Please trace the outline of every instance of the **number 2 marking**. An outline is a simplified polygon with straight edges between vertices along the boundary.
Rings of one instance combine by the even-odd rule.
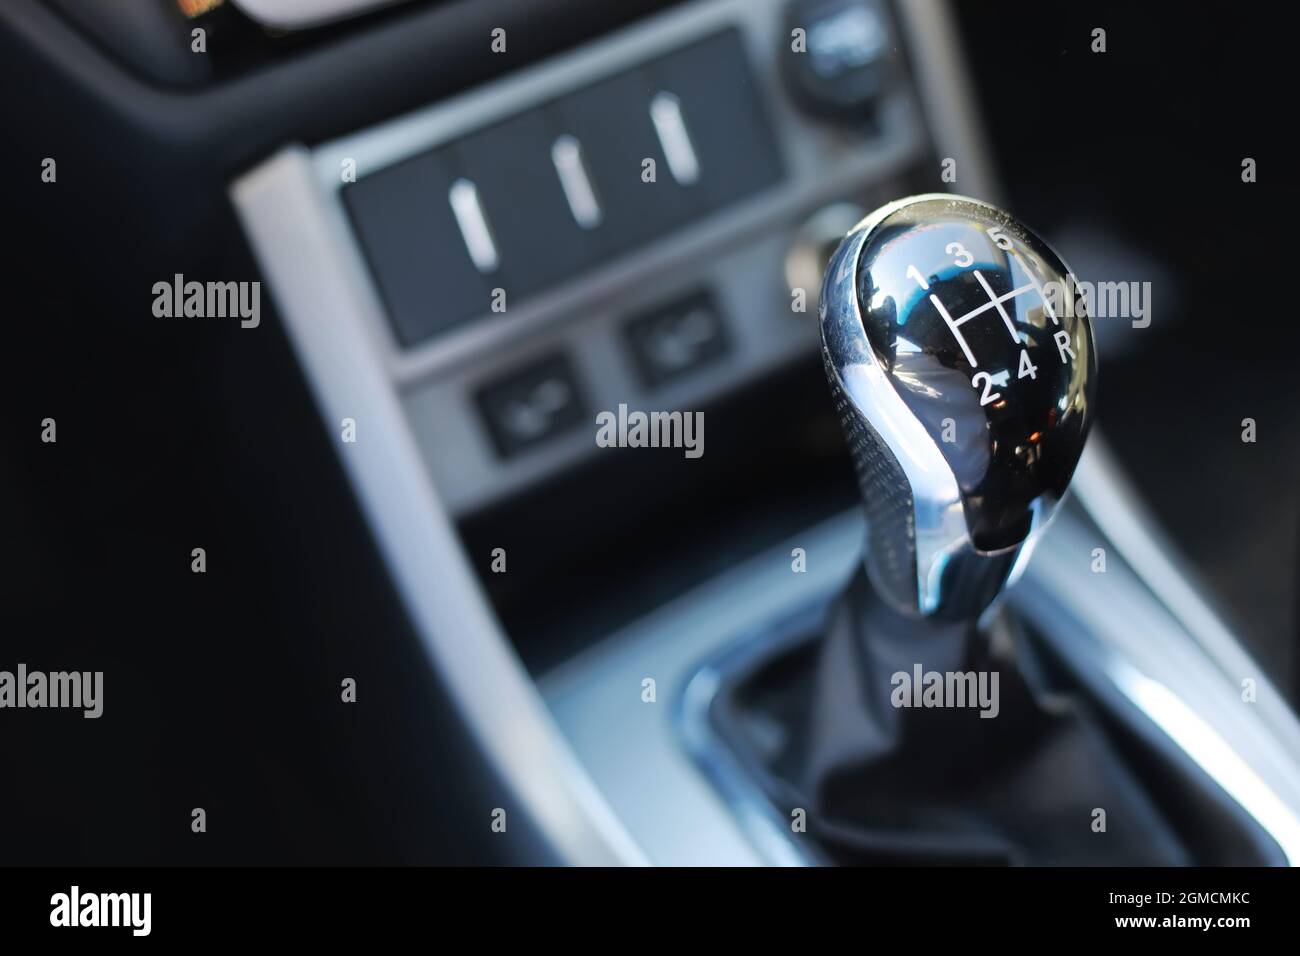
[[[972,378],[972,385],[977,388],[981,388],[981,378],[983,381],[981,402],[981,406],[989,405],[1001,398],[1000,393],[992,392],[992,378],[988,372],[984,371],[978,371]]]

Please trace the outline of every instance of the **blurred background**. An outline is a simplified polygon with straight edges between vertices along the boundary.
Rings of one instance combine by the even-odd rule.
[[[150,287],[174,275],[246,282],[261,278],[227,195],[231,181],[288,143],[321,148],[535,67],[564,63],[604,36],[650,34],[666,11],[709,4],[554,0],[399,3],[307,30],[265,26],[236,4],[7,0],[0,15],[6,303],[0,491],[6,542],[0,662],[106,671],[108,721],[24,712],[0,720],[2,759],[23,771],[0,797],[7,862],[496,862],[520,852],[464,831],[495,785],[421,657],[264,285],[259,329],[222,321],[155,321]],[[843,16],[852,3],[760,4],[765,26],[638,67],[700,92],[682,99],[706,171],[715,159],[731,171],[721,192],[682,192],[610,246],[544,268],[546,249],[575,250],[524,209],[506,233],[538,271],[504,269],[517,324],[493,332],[485,308],[445,325],[420,312],[420,301],[455,302],[455,278],[410,274],[384,250],[406,238],[368,231],[367,211],[408,196],[399,168],[369,169],[343,194],[411,371],[404,390],[469,555],[507,544],[511,574],[474,563],[518,654],[537,672],[762,546],[854,505],[856,490],[815,351],[815,313],[791,314],[791,286],[857,211],[912,192],[967,188],[940,179],[942,114],[924,115],[915,83],[925,52],[892,41],[877,59],[810,77],[784,41],[790,25]],[[1240,15],[1220,7],[953,2],[958,73],[1003,206],[1052,241],[1082,279],[1152,282],[1150,328],[1100,327],[1100,427],[1205,589],[1276,684],[1297,700],[1300,530],[1299,334],[1288,297],[1298,184],[1290,169],[1287,54],[1296,18],[1278,6]],[[546,374],[565,376],[590,410],[623,393],[650,407],[703,407],[708,414],[707,455],[685,464],[679,450],[582,456],[561,415],[535,435],[505,435],[493,409]],[[431,151],[429,162],[518,182],[508,158],[529,149],[529,113],[497,98],[493,123]],[[628,142],[616,85],[547,101],[542,122],[587,122],[590,144]],[[219,840],[188,841],[188,809],[202,804],[221,825]],[[342,715],[332,695],[340,674],[356,675],[367,705]],[[663,336],[688,340],[690,359],[660,368]],[[488,215],[523,199],[484,190]],[[57,419],[58,445],[39,445],[39,422]],[[208,574],[189,573],[195,543],[208,549]],[[58,159],[57,185],[40,181],[43,158]],[[206,56],[189,49],[194,24],[206,30]],[[1242,158],[1258,161],[1258,183],[1241,182]],[[1245,417],[1257,420],[1258,442],[1241,443]],[[1094,27],[1107,30],[1106,53],[1090,51]],[[487,49],[495,28],[509,37],[505,54]],[[868,4],[892,31],[899,11]],[[546,366],[559,342],[571,366]],[[600,146],[586,157],[599,186]],[[630,73],[629,96],[648,88]]]

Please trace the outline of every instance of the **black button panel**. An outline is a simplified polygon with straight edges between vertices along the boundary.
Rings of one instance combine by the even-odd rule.
[[[465,320],[490,314],[495,288],[505,289],[507,306],[598,264],[778,182],[783,174],[781,156],[751,76],[740,33],[730,29],[361,179],[343,190],[344,200],[399,340],[408,347]],[[643,161],[654,159],[654,182],[648,182]]]
[[[476,396],[481,413],[498,454],[505,458],[543,442],[586,421],[588,413],[573,367],[564,354],[554,354],[522,368],[517,369],[479,389]]]
[[[699,293],[629,321],[625,328],[625,334],[637,369],[643,382],[652,387],[675,379],[712,362],[726,354],[728,347],[725,325],[711,296],[706,293]]]

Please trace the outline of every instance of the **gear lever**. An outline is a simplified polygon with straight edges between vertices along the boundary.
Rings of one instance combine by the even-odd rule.
[[[802,776],[825,821],[900,819],[907,824],[884,843],[905,859],[950,855],[969,860],[1053,858],[1095,862],[1100,841],[1087,842],[1086,812],[1128,777],[1079,717],[1041,703],[1041,691],[1028,684],[1013,651],[993,652],[994,632],[1013,644],[1018,631],[1006,615],[983,615],[1021,568],[1068,487],[1091,423],[1097,369],[1088,319],[1068,292],[1069,270],[1044,242],[1006,214],[982,201],[948,195],[922,195],[886,205],[859,223],[842,242],[828,266],[820,308],[825,368],[854,462],[867,517],[866,579],[856,576],[833,610],[820,655]],[[923,669],[1000,678],[1000,699],[987,722],[953,710],[904,711],[888,706],[892,676]],[[1086,768],[1090,783],[1065,799],[1040,800],[1053,785],[1051,766]],[[971,783],[956,797],[943,782],[954,770]],[[1053,821],[1042,834],[1024,831],[1024,819]],[[848,839],[861,839],[865,830],[850,825]],[[867,843],[882,843],[877,829]]]
[[[820,307],[826,373],[854,460],[868,524],[866,561],[829,609],[824,628],[803,659],[793,651],[727,697],[742,751],[749,726],[782,725],[786,745],[757,762],[768,793],[788,807],[806,807],[818,852],[827,860],[884,862],[1179,863],[1192,858],[1151,791],[1108,729],[1119,725],[1051,662],[1009,611],[991,606],[1022,567],[1069,485],[1093,415],[1096,364],[1089,321],[1070,293],[1068,269],[1043,241],[1006,214],[981,201],[948,195],[923,195],[886,205],[856,225],[829,262]],[[955,690],[923,700],[919,685],[935,688],[934,678]],[[767,697],[772,675],[786,675],[785,692]],[[1104,835],[1093,827],[1101,811],[1110,815]]]
[[[1258,861],[1270,852],[1230,813],[1215,786],[1157,746],[1149,732],[996,599],[1021,568],[1068,487],[1093,415],[1096,365],[1089,322],[1067,286],[1068,269],[1041,239],[986,202],[947,195],[924,195],[889,204],[857,224],[831,259],[820,300],[825,367],[854,460],[868,521],[867,558],[835,600],[809,617],[776,622],[748,646],[777,648],[725,673],[711,707],[713,726],[782,814],[807,813],[807,854],[816,861],[887,863],[1171,864]]]
[[[952,620],[976,618],[1020,569],[1066,489],[1085,442],[1092,416],[1097,367],[1089,322],[1069,291],[1067,267],[1041,239],[999,210],[975,199],[934,193],[887,204],[862,221],[841,244],[828,267],[820,308],[826,370],[854,460],[868,518],[867,572],[878,594],[899,611]]]

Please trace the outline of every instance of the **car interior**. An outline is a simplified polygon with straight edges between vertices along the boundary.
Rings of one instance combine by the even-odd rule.
[[[1300,861],[1300,440],[1294,360],[1300,336],[1266,269],[1287,254],[1298,188],[1286,162],[1286,13],[1229,17],[1158,5],[878,0],[6,0],[0,7],[9,319],[1,485],[9,550],[0,670],[103,672],[102,715],[15,710],[0,715],[0,747],[26,783],[2,789],[6,863],[23,865],[434,864],[741,866],[958,865],[1288,866]],[[928,703],[928,672],[999,677],[979,708]],[[1042,284],[1066,278],[1092,287],[1088,316],[1057,315]],[[974,371],[1005,343],[1002,316],[1012,377]]]

